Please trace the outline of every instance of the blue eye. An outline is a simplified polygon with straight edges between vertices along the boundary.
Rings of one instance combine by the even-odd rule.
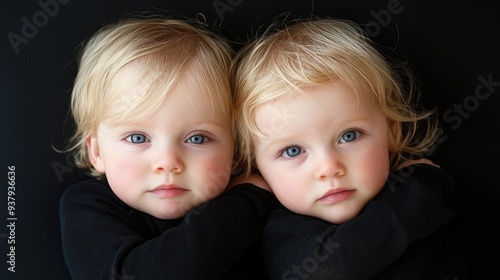
[[[342,143],[350,142],[355,141],[360,135],[360,131],[350,130],[345,132],[341,135],[341,138],[339,142]]]
[[[301,154],[302,153],[302,149],[300,147],[296,146],[291,146],[284,149],[281,155],[286,158],[290,158],[295,157]]]
[[[147,141],[147,137],[145,135],[141,134],[132,134],[128,136],[127,135],[126,140],[129,142],[136,144],[141,144],[146,142]]]
[[[208,141],[209,139],[206,137],[202,135],[194,135],[190,137],[189,137],[187,141],[189,143],[198,144],[202,144]]]

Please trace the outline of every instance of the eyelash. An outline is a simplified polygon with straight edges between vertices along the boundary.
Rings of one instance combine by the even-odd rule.
[[[122,140],[134,145],[138,145],[143,144],[147,142],[150,142],[150,138],[144,133],[140,132],[129,132],[131,133],[127,133],[122,139]],[[190,143],[200,145],[202,145],[213,140],[213,139],[204,133],[195,133],[191,135],[187,137],[188,138],[184,141],[187,143]],[[142,135],[146,138],[145,142],[141,143],[135,143],[131,141],[127,140],[129,138],[135,135]],[[205,141],[202,143],[198,143],[200,144],[189,142],[189,141],[193,136],[198,136],[203,137]]]
[[[122,140],[127,142],[128,143],[132,145],[139,145],[144,144],[151,141],[148,135],[142,132],[134,131],[132,132],[128,133],[124,136]],[[145,142],[141,143],[134,143],[130,141],[126,140],[130,137],[134,135],[142,135],[146,138]]]
[[[213,138],[209,137],[206,133],[195,133],[189,136],[188,136],[185,142],[188,143],[199,145],[203,145],[213,140],[211,139]],[[198,143],[200,144],[189,142],[189,138],[190,139],[195,136],[199,136],[203,137],[206,141],[202,142],[204,143]]]
[[[355,140],[352,141],[352,142],[359,141],[357,140],[365,134],[365,132],[364,130],[357,127],[352,127],[345,130],[340,134],[338,142],[340,143],[341,140],[343,135],[347,132],[353,131],[354,132],[359,133],[359,137],[358,135]],[[351,142],[346,142],[346,143],[350,143]]]
[[[290,148],[295,147],[299,147],[303,152],[303,148],[298,145],[294,144],[290,144],[286,146],[278,151],[275,157],[278,158],[282,158],[289,159],[284,157],[283,158],[283,153]]]
[[[364,130],[357,127],[353,127],[345,130],[340,134],[338,142],[340,142],[341,137],[347,132],[352,131],[358,133],[360,134],[358,135],[354,141],[356,141],[365,134]],[[295,147],[299,147],[303,152],[303,148],[296,144],[290,144],[286,146],[278,151],[275,157],[278,158],[286,158],[282,156],[284,152],[290,148]],[[348,143],[350,142],[345,142]]]

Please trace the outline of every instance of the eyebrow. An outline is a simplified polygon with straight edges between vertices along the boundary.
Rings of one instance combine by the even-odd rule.
[[[214,119],[206,119],[208,120],[204,120],[197,122],[193,123],[192,126],[201,126],[205,125],[215,127],[221,128],[225,128],[227,127],[231,130],[230,125],[225,125],[224,123]],[[150,123],[142,120],[138,121],[133,121],[114,125],[113,127],[120,127],[124,128],[135,127],[147,127],[151,125]]]
[[[204,120],[199,122],[194,123],[194,125],[208,125],[215,126],[223,128],[227,127],[226,126],[224,123],[214,119],[213,120],[209,119],[208,120]]]
[[[362,117],[360,118],[358,118],[348,119],[340,121],[337,125],[340,126],[345,126],[350,127],[346,125],[349,123],[358,122],[365,122],[370,121],[374,118]]]
[[[275,147],[280,147],[294,143],[295,142],[287,139],[291,139],[293,137],[286,137],[288,138],[280,139],[274,139],[269,142],[266,142],[266,144],[263,144],[261,141],[262,145],[262,149],[268,151],[272,151],[277,148]]]

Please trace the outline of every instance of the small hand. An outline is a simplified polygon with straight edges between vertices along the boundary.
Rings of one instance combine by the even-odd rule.
[[[229,182],[228,189],[229,189],[237,185],[245,183],[249,183],[254,185],[262,189],[272,192],[268,184],[261,175],[256,174],[252,174],[247,177],[246,178],[243,174],[233,179]]]
[[[396,170],[398,170],[414,164],[427,164],[440,168],[440,166],[434,163],[430,160],[425,158],[420,158],[422,159],[412,160],[407,160],[399,164],[396,168]]]

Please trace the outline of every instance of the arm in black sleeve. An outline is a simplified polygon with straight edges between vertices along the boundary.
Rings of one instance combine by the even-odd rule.
[[[134,210],[123,203],[113,194],[107,185],[93,181],[74,186],[67,190],[61,199],[60,209],[63,249],[65,260],[73,279],[124,279],[129,276],[138,279],[219,279],[242,254],[258,239],[274,200],[273,194],[249,184],[245,184],[234,187],[226,193],[202,205],[188,214],[182,221],[162,221]],[[159,222],[166,224],[166,229],[162,231],[152,225]]]
[[[385,268],[402,255],[409,245],[418,239],[430,235],[453,217],[453,210],[445,203],[454,184],[444,171],[429,165],[414,165],[404,173],[398,173],[399,178],[388,182],[378,196],[368,203],[362,212],[354,218],[340,225],[333,224],[314,218],[295,214],[285,209],[277,209],[272,213],[264,230],[264,246],[266,266],[272,279],[369,279]]]

